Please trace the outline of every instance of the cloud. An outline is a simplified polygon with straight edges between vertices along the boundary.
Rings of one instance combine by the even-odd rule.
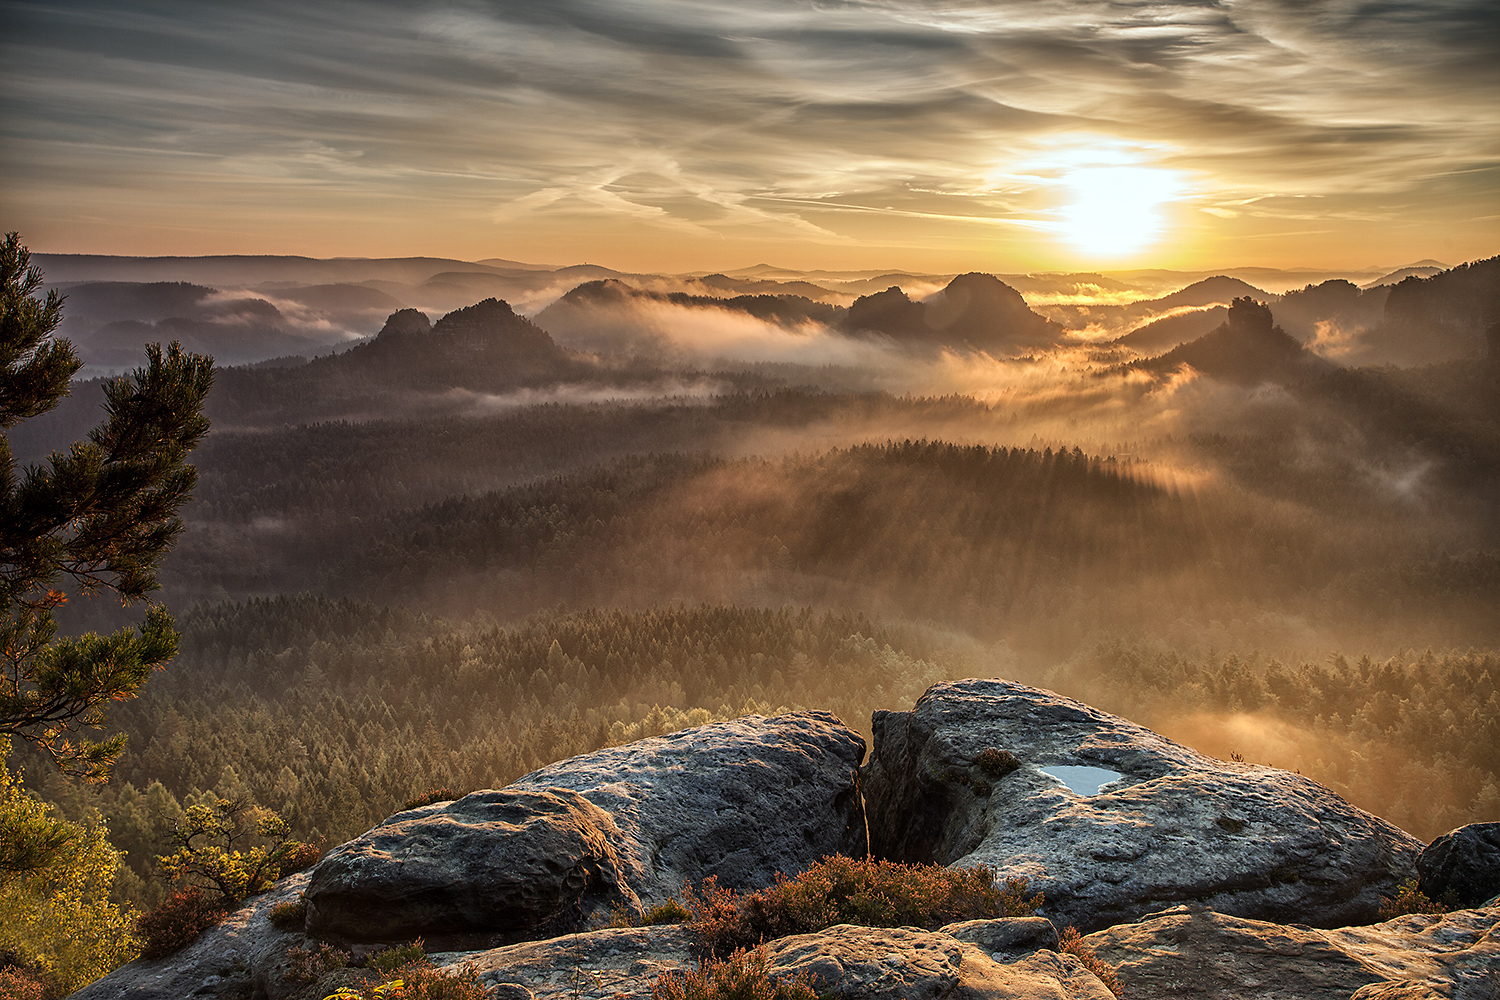
[[[1494,195],[1500,14],[1489,0],[1406,2],[1252,0],[1146,3],[1046,0],[999,3],[869,0],[832,6],[777,0],[748,5],[689,0],[480,0],[173,5],[86,0],[8,4],[4,64],[7,210],[50,233],[88,233],[83,215],[135,232],[203,231],[203,212],[218,211],[226,239],[279,231],[315,241],[346,233],[455,231],[475,245],[573,247],[651,234],[705,248],[720,244],[926,247],[1036,244],[1057,221],[1066,178],[1037,166],[1062,151],[1128,150],[1136,165],[1180,172],[1203,226],[1244,227],[1309,211],[1292,196],[1323,196],[1315,212],[1354,225],[1386,216],[1418,220],[1459,193]],[[1253,210],[1226,217],[1224,204],[1256,198]]]

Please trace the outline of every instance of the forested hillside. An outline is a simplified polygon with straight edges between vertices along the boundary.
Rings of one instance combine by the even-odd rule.
[[[797,708],[826,708],[866,732],[873,709],[905,709],[936,679],[995,674],[1051,687],[1218,755],[1298,769],[1424,838],[1468,820],[1500,819],[1500,617],[1500,433],[1492,362],[1456,361],[1410,368],[1341,368],[1274,330],[1274,304],[1235,303],[1274,344],[1234,342],[1235,324],[1154,364],[1127,367],[1131,345],[1043,347],[1061,335],[1008,287],[970,275],[906,312],[948,323],[958,348],[879,355],[878,337],[838,335],[883,361],[834,369],[784,360],[704,366],[569,351],[500,302],[482,303],[431,322],[416,309],[395,312],[377,339],[332,358],[220,371],[187,527],[162,569],[163,594],[184,631],[179,657],[111,717],[130,737],[113,782],[93,789],[69,783],[26,758],[28,784],[80,819],[97,809],[128,858],[116,892],[145,903],[162,893],[151,866],[183,808],[222,794],[279,810],[299,836],[336,842],[359,832],[426,789],[496,786],[562,757],[719,718]],[[721,300],[602,287],[574,298],[600,309],[600,288],[630,305],[796,325],[838,311],[810,301]],[[35,462],[96,420],[87,382],[67,408],[11,429],[18,456]],[[1242,286],[1226,278],[1137,309],[1197,309]],[[108,603],[78,599],[63,609],[69,628],[114,628],[120,619]],[[991,334],[1034,353],[1008,362],[971,348]],[[880,392],[821,391],[827,383],[881,386]],[[1002,300],[1007,316],[982,316],[986,294]]]

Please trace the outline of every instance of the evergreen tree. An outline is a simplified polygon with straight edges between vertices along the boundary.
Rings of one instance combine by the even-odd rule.
[[[65,772],[102,781],[123,747],[123,735],[96,742],[75,734],[82,728],[103,726],[108,703],[132,697],[151,672],[174,656],[178,639],[171,616],[160,606],[149,604],[143,624],[105,636],[58,637],[52,612],[69,598],[60,581],[85,597],[110,591],[126,604],[143,600],[157,585],[156,567],[183,526],[177,512],[195,484],[197,472],[184,460],[208,430],[201,408],[214,380],[212,358],[184,353],[176,342],[165,351],[150,344],[145,367],[104,384],[106,419],[83,440],[18,474],[6,436],[0,435],[0,717],[0,735],[14,735],[42,747]],[[42,300],[34,296],[43,279],[14,232],[0,242],[0,431],[53,408],[64,395],[81,364],[68,341],[52,336],[62,316],[63,299],[54,289]]]

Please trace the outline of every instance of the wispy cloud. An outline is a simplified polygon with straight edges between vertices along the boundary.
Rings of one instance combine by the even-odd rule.
[[[1061,216],[1067,187],[1058,155],[1119,157],[1183,180],[1176,237],[1212,246],[1282,228],[1316,194],[1348,252],[1377,253],[1371,238],[1384,225],[1409,242],[1443,231],[1477,248],[1494,234],[1472,221],[1474,199],[1496,200],[1500,141],[1500,9],[1489,0],[1152,2],[868,0],[825,5],[779,0],[739,4],[686,0],[527,0],[217,4],[82,0],[3,3],[7,34],[0,46],[5,214],[49,249],[180,251],[434,252],[563,260],[633,244],[649,259],[717,253],[725,261],[805,243],[856,261],[856,250],[971,253],[987,247],[1027,262],[1063,252],[1045,237]],[[975,228],[975,217],[1022,224]]]

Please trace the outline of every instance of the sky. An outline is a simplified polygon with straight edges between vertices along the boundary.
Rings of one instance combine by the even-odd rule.
[[[1223,0],[1218,2],[649,0],[473,0],[469,2],[0,2],[0,229],[19,230],[32,251],[145,255],[250,254],[493,257],[547,264],[596,263],[632,271],[721,271],[766,262],[793,268],[1023,271],[1238,266],[1368,268],[1435,259],[1452,264],[1500,253],[1500,3],[1487,0]]]

